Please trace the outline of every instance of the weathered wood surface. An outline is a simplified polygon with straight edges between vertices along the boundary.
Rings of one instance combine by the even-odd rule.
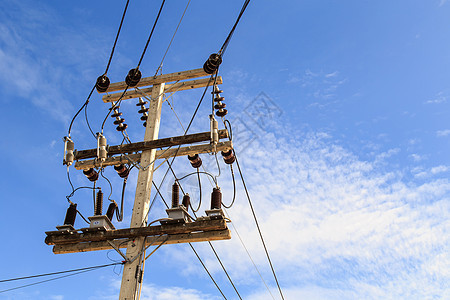
[[[201,67],[200,69],[196,69],[179,72],[172,73],[149,77],[141,78],[140,82],[137,85],[137,87],[147,86],[157,84],[178,81],[202,77],[211,76],[211,74],[207,74]],[[111,83],[106,92],[104,93],[117,91],[124,90],[128,85],[124,82],[118,82],[114,83]]]
[[[208,78],[203,78],[187,81],[177,82],[173,84],[168,84],[165,86],[164,93],[169,93],[186,90],[204,87],[208,85],[212,85],[213,81]],[[153,91],[153,87],[148,87],[146,88],[137,89],[131,90],[127,90],[124,94],[123,92],[108,94],[102,96],[102,100],[106,103],[116,101],[120,99],[126,100],[145,96],[151,94]],[[216,78],[216,84],[221,84],[223,83],[221,75]]]
[[[211,136],[210,131],[201,133],[179,136],[168,138],[158,139],[154,140],[121,145],[113,146],[108,146],[108,154],[109,156],[118,154],[135,152],[149,150],[157,148],[162,148],[172,146],[176,146],[184,144],[189,144],[201,142],[210,140]],[[78,150],[74,153],[75,155],[75,160],[77,160],[97,157],[97,149],[89,149],[85,150]],[[219,130],[219,139],[228,138],[228,133],[226,129],[221,129],[223,130]]]
[[[160,150],[156,150],[156,159],[163,159],[172,157],[177,156],[182,156],[205,153],[212,153],[214,150],[219,151],[227,151],[233,148],[233,145],[231,141],[224,142],[219,142],[215,148],[210,144],[206,144],[189,146],[185,147]],[[75,169],[80,170],[98,167],[102,166],[103,167],[116,165],[120,164],[131,163],[140,163],[141,154],[131,154],[127,155],[131,160],[124,156],[109,157],[105,161],[101,163],[96,160],[87,160],[77,161],[74,165]]]
[[[201,232],[185,233],[165,236],[147,237],[145,244],[147,246],[152,245],[157,246],[164,242],[164,244],[173,244],[197,242],[225,240],[231,239],[231,233],[229,229],[224,229],[224,230]],[[98,242],[90,242],[71,244],[55,245],[53,248],[53,253],[57,254],[61,254],[92,251],[103,250],[110,250],[114,248],[106,241],[100,241]],[[118,248],[123,248],[127,247],[129,239],[113,240],[112,243]]]
[[[45,243],[49,245],[67,244],[74,243],[98,241],[103,241],[126,238],[132,239],[138,237],[161,235],[166,234],[170,235],[174,234],[189,233],[199,231],[207,231],[222,230],[227,228],[226,221],[223,219],[219,220],[204,220],[182,224],[172,224],[160,225],[145,227],[138,227],[105,231],[89,232],[81,233],[77,232],[69,235],[65,234],[59,235],[49,231],[49,235],[45,238]]]

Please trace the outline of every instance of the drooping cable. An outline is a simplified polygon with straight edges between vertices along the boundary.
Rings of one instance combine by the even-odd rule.
[[[69,127],[68,132],[68,136],[70,137],[72,125],[76,118],[83,109],[89,102],[91,95],[92,97],[93,92],[95,89],[95,85],[94,85],[87,98],[83,105],[81,107],[74,116],[71,121]]]
[[[284,297],[280,286],[274,269],[273,265],[271,261],[270,256],[265,243],[259,224],[254,210],[248,190],[246,186],[245,182],[240,166],[236,153],[234,153],[234,154],[236,158],[236,163],[243,185],[250,206],[260,237],[262,243],[269,263],[275,280],[280,294],[282,299],[284,300]]]
[[[93,136],[95,139],[96,137],[96,136],[93,131],[91,127],[88,119],[87,110],[88,105],[87,103],[84,107],[85,116],[85,120],[89,130]]]
[[[188,0],[188,2],[186,6],[178,24],[173,35],[165,52],[163,56],[159,66],[156,71],[154,76],[156,76],[162,67],[164,60],[169,50],[177,32],[180,25],[189,6],[191,0]]]
[[[222,206],[223,206],[228,209],[230,209],[233,205],[235,201],[236,193],[236,188],[235,175],[233,169],[232,164],[229,164],[232,177],[233,187],[233,197],[231,202],[229,206],[225,205],[222,201]]]
[[[197,175],[199,187],[199,203],[197,208],[195,211],[191,203],[191,208],[193,212],[198,212],[200,209],[202,201],[202,192],[201,181],[200,177],[199,168],[197,168]]]

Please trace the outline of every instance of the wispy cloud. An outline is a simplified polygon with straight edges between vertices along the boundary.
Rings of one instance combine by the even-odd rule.
[[[57,13],[43,3],[38,3],[31,5],[25,3],[6,1],[7,9],[0,3],[0,72],[1,86],[4,93],[2,101],[8,101],[8,95],[20,96],[24,101],[28,102],[57,120],[67,123],[74,112],[74,107],[82,104],[89,91],[85,80],[89,78],[93,82],[96,77],[93,73],[92,66],[100,57],[106,57],[106,55],[98,55],[104,50],[98,46],[102,41],[93,41],[89,39],[84,30],[77,31],[66,26]],[[73,74],[83,74],[83,76],[76,78]],[[81,92],[86,86],[86,93]],[[70,61],[66,59],[70,56]]]
[[[450,279],[450,275],[442,266],[450,265],[450,257],[445,250],[450,242],[446,217],[450,209],[449,199],[450,183],[443,179],[435,179],[431,176],[445,171],[446,167],[439,166],[431,170],[427,181],[420,184],[404,181],[402,172],[393,170],[389,172],[383,171],[383,160],[395,154],[397,150],[380,153],[375,161],[362,161],[350,151],[334,143],[332,139],[324,139],[318,134],[310,133],[293,140],[286,136],[266,135],[263,143],[258,142],[240,158],[257,212],[264,235],[282,286],[297,299],[301,295],[311,295],[311,299],[330,299],[428,298],[443,294]],[[238,201],[230,211],[230,217],[240,232],[255,261],[262,267],[265,278],[270,281],[270,272],[263,266],[267,265],[242,189],[238,189]],[[220,254],[235,280],[243,287],[248,287],[250,274],[257,277],[237,238],[227,242],[216,243]],[[199,250],[207,260],[215,274],[220,272],[220,267],[215,263],[209,249],[199,245]],[[232,187],[224,182],[223,187],[224,199],[231,197]],[[258,294],[250,299],[266,299]]]
[[[447,130],[440,130],[436,132],[436,135],[439,137],[445,137],[449,135],[450,135],[450,129],[445,129]]]
[[[441,92],[434,98],[426,101],[425,104],[437,104],[446,103],[447,101],[447,96],[442,92]]]

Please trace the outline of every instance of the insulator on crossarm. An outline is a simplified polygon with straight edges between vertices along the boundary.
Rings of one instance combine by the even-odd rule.
[[[121,132],[125,130],[127,128],[127,124],[123,123],[125,122],[125,119],[120,117],[122,116],[122,115],[121,111],[120,113],[116,107],[113,111],[115,112],[110,116],[116,119],[113,123],[113,124],[118,125],[116,128],[116,130]]]
[[[179,186],[177,182],[175,182],[172,187],[172,208],[175,208],[179,206]]]
[[[83,170],[83,174],[91,181],[93,182],[97,180],[99,176],[97,170],[96,172],[93,168],[89,168],[91,169]]]
[[[64,151],[64,157],[63,164],[67,165],[68,166],[72,165],[72,164],[74,160],[74,142],[68,137],[64,137],[64,144],[65,142]]]
[[[131,69],[128,73],[125,80],[126,84],[130,87],[132,87],[136,86],[139,82],[141,78],[142,75],[140,70],[137,68],[135,69]]]
[[[221,91],[218,85],[216,85],[218,84],[214,85],[213,91],[210,93],[215,94],[216,94],[216,95],[224,92],[222,90]]]
[[[77,212],[77,204],[73,203],[70,203],[70,205],[68,209],[67,210],[64,222],[64,225],[69,225],[74,226],[75,221]]]
[[[213,188],[213,191],[211,195],[211,209],[219,209],[221,208],[222,198],[222,194],[220,188]]]
[[[223,91],[219,89],[220,88],[216,85],[215,84],[212,94],[215,94],[214,102],[216,102],[216,104],[214,106],[215,110],[216,108],[217,110],[215,114],[219,117],[223,117],[228,114],[226,113],[228,112],[226,108],[225,110],[226,104],[221,102],[224,100],[224,97],[223,97],[219,94],[224,92]]]
[[[234,163],[236,158],[235,157],[234,153],[232,149],[231,149],[227,151],[221,151],[221,153],[226,164],[230,164]]]
[[[138,112],[138,113],[142,114],[141,120],[144,121],[143,125],[145,128],[147,124],[148,114],[149,108],[145,107],[145,106],[148,102],[143,100],[140,96],[139,98],[139,102],[135,105],[141,108],[140,109]]]
[[[98,92],[101,93],[106,92],[110,84],[110,82],[109,78],[105,75],[102,75],[97,78],[96,84],[95,86]]]
[[[216,116],[221,117],[225,117],[223,116],[227,115],[228,112],[227,109],[218,109],[220,110],[216,111]]]
[[[192,166],[192,167],[197,168],[198,168],[202,165],[202,161],[199,155],[197,154],[193,154],[195,155],[188,155],[188,158]]]
[[[118,174],[120,178],[127,178],[129,174],[129,170],[125,165],[121,164],[122,165],[115,165],[114,168]]]
[[[107,141],[105,137],[100,133],[97,133],[97,157],[99,161],[105,161],[107,157],[107,148],[106,150],[107,145]]]
[[[95,210],[94,215],[102,215],[103,201],[103,193],[100,189],[97,193],[95,206]]]
[[[214,54],[211,54],[203,66],[203,70],[208,74],[212,74],[217,70],[219,66],[222,62],[222,59],[220,55],[216,53],[212,53]]]
[[[114,216],[114,212],[117,210],[118,206],[116,202],[114,200],[113,203],[112,201],[108,207],[106,215],[111,222]]]
[[[190,202],[190,196],[187,192],[183,197],[182,201],[182,205],[187,209],[185,210],[189,210]]]

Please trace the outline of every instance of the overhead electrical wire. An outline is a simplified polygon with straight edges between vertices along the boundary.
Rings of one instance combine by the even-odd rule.
[[[123,264],[123,262],[116,262],[118,263],[114,263],[103,265],[95,266],[83,268],[69,270],[49,273],[42,274],[22,277],[12,278],[10,279],[0,280],[0,283],[21,280],[35,278],[55,275],[68,273],[72,273],[74,274],[70,274],[61,276],[54,278],[33,283],[16,287],[3,290],[0,290],[0,294],[1,293],[18,289],[39,284],[59,279],[79,274],[110,266],[121,264]]]
[[[180,25],[189,6],[191,0],[188,0],[188,2],[186,6],[178,24],[173,35],[165,52],[163,56],[159,66],[156,71],[154,76],[156,76],[162,67],[163,65],[164,60],[169,50],[177,32]]]
[[[217,72],[214,73],[216,74],[212,74],[203,93],[201,98],[185,131],[184,135],[186,135],[194,119],[203,100],[207,90],[213,78],[217,78]],[[170,163],[167,159],[168,168],[165,175],[164,174],[163,180],[160,184],[161,186],[169,170],[171,171],[176,181],[180,180],[193,174],[189,174],[179,179],[178,179],[172,167],[174,161],[177,156],[175,155]],[[229,280],[239,297],[241,298],[225,267],[214,249],[214,248],[210,241],[209,243],[215,254],[218,260]],[[191,243],[189,243],[191,247],[197,256],[203,266],[221,293],[224,297],[226,299],[222,292],[214,280],[206,267],[203,263],[193,247]],[[181,191],[185,194],[180,184]],[[176,152],[177,153],[181,146],[179,146]],[[197,217],[194,211],[193,212],[196,219]],[[168,208],[168,204],[164,201],[164,202]],[[156,187],[155,183],[152,184]],[[149,213],[150,207],[147,213]],[[160,195],[162,199],[162,195]],[[192,173],[195,174],[197,173]]]
[[[117,32],[113,47],[110,54],[105,72],[104,74],[106,74],[108,70],[114,54],[114,52],[117,42],[121,29],[125,16],[129,2],[129,0],[127,0],[125,8],[123,12],[123,13],[119,28]],[[82,106],[74,116],[71,121],[68,131],[68,135],[70,138],[71,129],[74,121],[78,115],[88,104],[94,90],[95,90],[96,84],[94,84],[94,85],[88,96],[86,100]],[[89,128],[91,132],[92,133],[93,133],[92,129],[90,127],[89,123],[87,122]]]
[[[240,20],[248,5],[250,1],[251,0],[245,0],[240,12],[236,20],[234,25],[228,35],[219,51],[219,55],[222,56],[227,48],[233,34]]]
[[[139,72],[139,68],[146,53],[148,46],[153,34],[155,28],[157,24],[163,8],[165,3],[165,0],[163,0],[159,9],[157,16],[155,20],[148,38],[145,46],[142,53],[136,68],[134,69],[130,70],[130,72],[133,70],[135,74]],[[104,128],[105,123],[108,118],[110,114],[114,109],[119,108],[123,97],[129,87],[128,83],[122,94],[119,98],[112,106],[109,110],[103,122],[101,128],[102,133]]]
[[[284,300],[284,297],[280,286],[273,265],[263,237],[257,218],[254,210],[248,190],[242,173],[238,159],[236,153],[234,153],[236,158],[236,162],[239,172],[248,201],[255,221],[259,235],[265,251],[266,255],[267,258],[275,280],[280,294],[282,299]]]
[[[165,3],[165,0],[163,0],[161,4],[160,8],[155,21],[152,28],[149,36],[143,51],[141,55],[141,57],[138,63],[137,67],[138,69],[145,55],[148,46],[152,36],[155,28],[159,19],[161,13]]]
[[[115,39],[111,52],[107,65],[104,75],[106,75],[109,69],[113,56],[118,39],[123,23],[126,13],[129,4],[129,0],[127,0],[123,13],[120,23]]]

